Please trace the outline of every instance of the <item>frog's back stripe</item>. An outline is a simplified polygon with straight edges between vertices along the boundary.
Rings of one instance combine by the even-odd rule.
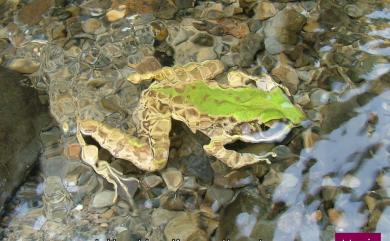
[[[164,87],[157,85],[152,89],[168,97],[175,102],[178,100],[183,102],[183,104],[192,106],[201,112],[216,117],[232,117],[241,122],[257,120],[263,123],[273,120],[280,119],[289,119],[293,124],[298,124],[303,120],[304,116],[300,109],[293,105],[281,89],[277,87],[268,92],[263,90],[249,87],[233,88],[222,88],[218,86],[211,86],[202,81],[196,81],[176,88],[172,87]]]
[[[224,71],[224,65],[222,61],[218,60],[209,60],[199,63],[191,62],[184,65],[180,65],[172,67],[164,67],[158,70],[145,73],[144,74],[134,73],[128,76],[128,80],[133,83],[139,83],[145,80],[155,79],[159,81],[180,82],[187,82],[197,80],[207,80],[211,79]]]

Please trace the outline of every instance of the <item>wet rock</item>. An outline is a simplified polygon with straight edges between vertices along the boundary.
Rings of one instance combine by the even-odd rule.
[[[172,19],[175,15],[178,10],[176,6],[172,1],[166,0],[160,0],[162,1],[157,1],[159,2],[159,6],[157,12],[156,10],[155,14],[158,18],[165,19]]]
[[[102,23],[99,19],[94,18],[90,18],[83,22],[82,23],[82,27],[83,31],[87,33],[96,34],[103,33],[105,30]]]
[[[250,31],[247,23],[246,22],[242,22],[231,18],[225,18],[217,20],[217,22],[221,28],[221,29],[225,34],[235,36],[233,37],[239,38],[243,38],[248,35]]]
[[[267,219],[267,215],[269,212],[270,205],[264,200],[260,198],[260,194],[252,190],[248,190],[240,193],[234,201],[221,211],[220,219],[225,221],[220,223],[216,233],[216,240],[224,240],[224,239],[249,241],[252,240],[273,240],[273,235],[276,225],[275,221]]]
[[[346,221],[344,219],[344,214],[340,211],[336,209],[332,208],[331,208],[327,210],[327,212],[329,220],[330,223],[336,225],[340,227],[346,227]]]
[[[303,27],[306,21],[305,17],[293,9],[285,8],[273,17],[266,22],[264,30],[265,37],[265,47],[268,52],[272,54],[276,54],[282,52],[286,45],[295,45],[298,41],[298,34]]]
[[[273,77],[277,78],[282,84],[288,88],[291,93],[291,94],[295,94],[298,88],[299,80],[298,76],[294,68],[293,68],[286,64],[281,64],[279,63],[272,71],[271,73]]]
[[[142,58],[141,62],[133,65],[131,64],[129,64],[129,66],[134,67],[137,72],[140,73],[144,73],[157,70],[161,68],[162,67],[159,61],[153,56],[147,56],[143,58]]]
[[[9,63],[7,67],[10,69],[23,74],[31,74],[37,71],[38,70],[40,65],[39,62],[35,61],[31,59],[25,58],[15,58]]]
[[[96,193],[95,195],[92,202],[92,207],[98,209],[106,207],[108,207],[114,204],[113,201],[114,201],[115,193],[115,192],[107,190]]]
[[[361,181],[356,177],[352,175],[346,175],[342,180],[340,184],[342,186],[352,188],[352,189],[357,188],[361,185]]]
[[[175,192],[181,186],[183,182],[183,178],[182,173],[178,170],[174,168],[168,168],[162,172],[162,177],[167,186],[168,190],[171,191]]]
[[[314,106],[319,106],[327,104],[329,101],[329,92],[326,91],[322,89],[319,89],[315,91],[310,95],[311,103]]]
[[[175,61],[175,64],[185,64],[189,62],[202,62],[202,61],[215,59],[218,57],[217,56],[212,47],[200,47],[195,44],[191,42],[185,42],[175,47],[175,53],[174,57]]]
[[[214,180],[214,184],[221,187],[228,188],[237,188],[246,186],[257,181],[256,177],[251,173],[248,171],[241,170],[237,170],[229,173],[225,175],[219,175],[215,176]]]
[[[34,0],[26,5],[19,11],[18,16],[18,17],[23,23],[31,26],[32,25],[39,23],[42,18],[42,15],[44,15],[50,7],[54,5],[55,0]]]
[[[180,159],[183,164],[185,171],[183,172],[187,175],[190,175],[195,177],[200,181],[204,183],[211,184],[214,174],[209,161],[209,157],[205,155],[191,155]]]
[[[254,62],[254,58],[256,54],[258,51],[263,49],[264,47],[263,43],[264,39],[263,35],[252,33],[250,33],[241,41],[240,46],[240,65],[243,67],[248,67]]]
[[[364,15],[364,12],[362,8],[354,4],[349,4],[344,7],[344,8],[346,12],[348,15],[349,16],[353,18],[358,18]]]
[[[174,0],[174,2],[177,8],[180,9],[193,8],[195,4],[196,0]]]
[[[152,29],[156,40],[160,41],[161,42],[165,40],[168,36],[168,30],[163,22],[159,21],[156,21],[151,23]]]
[[[164,226],[177,215],[185,212],[172,211],[161,208],[156,208],[158,209],[154,209],[152,216],[152,224],[155,226]]]
[[[162,178],[160,176],[154,175],[148,175],[142,179],[141,184],[146,188],[153,188],[157,186],[163,182]]]
[[[267,19],[276,15],[277,11],[273,3],[265,1],[260,1],[254,9],[255,14],[254,18],[256,19],[263,20]]]
[[[198,33],[193,39],[191,39],[192,42],[200,46],[209,47],[213,46],[214,44],[214,40],[212,36],[207,34],[202,33]]]
[[[182,241],[196,241],[194,240],[204,241],[208,240],[206,232],[200,228],[200,218],[199,214],[193,213],[180,213],[173,218],[166,226],[164,230],[164,234],[167,240],[176,240],[178,239]]]
[[[319,135],[313,132],[311,129],[306,129],[302,134],[304,147],[309,149],[314,147],[315,144],[319,138]]]
[[[15,72],[0,68],[0,88],[7,91],[2,91],[0,95],[0,166],[3,166],[0,170],[0,209],[15,189],[24,179],[38,159],[41,147],[39,136],[41,129],[49,124],[50,120],[46,107],[41,105],[39,101],[38,94],[31,88],[22,86],[20,81],[26,78]]]
[[[327,186],[323,186],[321,190],[321,195],[323,200],[326,201],[330,201],[335,200],[336,197],[341,191],[338,187],[329,185]]]
[[[46,178],[44,186],[44,195],[43,199],[45,215],[48,220],[57,222],[61,222],[66,223],[68,220],[68,216],[73,203],[72,202],[70,195],[64,186],[60,177],[58,176],[50,176]]]
[[[277,186],[282,182],[283,178],[283,173],[276,171],[275,170],[271,168],[271,170],[265,175],[264,180],[262,184],[264,186],[269,186],[273,187]]]
[[[178,195],[175,193],[167,193],[160,198],[160,207],[164,208],[165,209],[177,211],[181,211],[185,209],[185,204],[183,199],[184,199],[182,195]]]
[[[205,197],[206,201],[210,203],[210,205],[214,212],[217,212],[221,207],[225,205],[233,199],[234,193],[232,190],[228,189],[220,188],[213,186],[209,188],[208,187]]]
[[[126,10],[125,6],[122,6],[118,8],[120,9],[114,9],[110,10],[106,13],[106,17],[109,22],[114,22],[119,20],[123,18],[126,14]]]

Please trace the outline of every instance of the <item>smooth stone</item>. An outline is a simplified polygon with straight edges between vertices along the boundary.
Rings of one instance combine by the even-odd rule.
[[[254,33],[250,33],[241,41],[240,46],[240,65],[243,67],[248,67],[252,64],[254,63],[254,59],[256,54],[258,51],[263,49],[264,47],[263,40],[264,42],[264,36]]]
[[[364,14],[364,12],[362,8],[354,4],[349,4],[344,7],[344,8],[346,12],[348,15],[349,16],[353,18],[358,18],[363,16]]]
[[[166,168],[162,173],[162,177],[167,186],[168,190],[169,190],[174,192],[178,190],[183,183],[183,177],[181,171],[180,171],[175,168]]]
[[[194,0],[174,0],[174,2],[176,6],[178,9],[182,9],[193,8],[194,6],[196,1]]]
[[[253,183],[257,181],[257,179],[253,174],[246,171],[240,170],[236,170],[224,175],[216,175],[214,179],[214,184],[220,187],[227,188],[238,188],[246,186]]]
[[[357,188],[361,185],[361,181],[356,177],[352,175],[346,175],[342,180],[340,184],[342,186],[343,186],[351,188]]]
[[[208,34],[200,33],[198,33],[195,37],[190,40],[195,44],[199,45],[200,46],[206,47],[210,47],[214,45],[214,40],[212,36]]]
[[[114,191],[105,190],[97,193],[95,195],[92,202],[92,207],[98,209],[106,207],[108,207],[114,204],[113,199],[114,201],[115,193]]]
[[[15,189],[20,185],[36,162],[41,151],[40,133],[42,128],[47,127],[51,120],[49,112],[46,107],[40,104],[38,94],[35,89],[24,86],[20,83],[26,77],[16,72],[0,67],[0,88],[7,91],[2,91],[0,95],[0,167],[0,205],[0,212],[5,201],[11,196]],[[48,137],[45,143],[50,143],[52,139]]]
[[[18,17],[23,23],[31,26],[36,24],[40,22],[42,18],[42,17],[49,9],[51,7],[55,4],[55,0],[34,0],[29,3],[23,7],[19,10]]]
[[[126,9],[122,8],[124,9],[113,9],[109,11],[106,13],[106,17],[109,22],[114,22],[119,20],[123,18],[126,14]]]
[[[207,155],[198,155],[194,153],[194,154],[185,157],[180,160],[183,164],[184,170],[184,174],[187,175],[196,177],[198,180],[204,183],[211,184],[213,179],[214,175],[213,171],[210,165],[209,158]]]
[[[292,94],[295,94],[298,88],[299,80],[297,73],[296,73],[295,69],[286,64],[279,64],[273,69],[271,73],[273,77],[275,77],[280,80],[283,85],[287,87]]]
[[[196,61],[199,62],[204,62],[202,61],[217,59],[218,56],[217,55],[213,50],[212,48],[201,48],[198,52],[196,56]]]
[[[16,58],[18,59],[14,59],[8,64],[8,68],[17,72],[24,74],[31,74],[37,71],[38,70],[40,65],[39,62],[37,62],[31,59],[23,58]]]
[[[262,183],[262,186],[276,186],[280,184],[282,182],[283,178],[283,173],[276,171],[272,168],[271,168],[269,172],[265,175],[264,180]]]
[[[180,213],[173,217],[166,226],[164,230],[164,234],[167,240],[194,241],[192,240],[203,241],[209,240],[207,236],[206,232],[199,227],[200,217],[195,213],[185,212],[187,213]]]
[[[148,175],[142,179],[141,184],[147,188],[153,188],[161,184],[163,181],[161,177],[156,175]]]
[[[326,91],[322,89],[319,89],[315,91],[310,95],[311,104],[314,106],[319,106],[327,104],[329,101],[329,92]]]
[[[301,14],[295,10],[290,8],[285,8],[274,16],[266,21],[264,29],[264,33],[266,38],[266,50],[271,53],[275,53],[276,50],[279,50],[275,47],[282,45],[295,45],[298,40],[298,34],[302,29],[306,22],[306,18]],[[271,42],[276,41],[278,44]]]
[[[101,21],[97,19],[93,18],[90,18],[83,22],[82,23],[82,28],[84,32],[88,33],[95,34],[99,32],[99,31],[97,30],[102,29],[100,32],[104,31],[104,29]]]
[[[260,1],[254,9],[255,14],[254,18],[256,19],[263,20],[267,19],[276,15],[277,11],[273,3],[264,1]]]
[[[247,190],[244,189],[237,195],[236,199],[220,212],[220,220],[230,220],[228,221],[220,222],[215,235],[216,239],[214,240],[241,240],[245,241],[262,239],[263,240],[273,240],[273,235],[276,224],[275,225],[275,220],[270,220],[267,216],[271,207],[271,205],[264,199],[261,196],[258,192],[252,189]]]
[[[155,208],[153,212],[151,217],[152,221],[152,224],[155,226],[164,226],[173,218],[177,215],[185,212],[178,211],[174,211],[168,210],[161,208]]]
[[[207,189],[207,190],[205,198],[210,204],[214,212],[217,212],[221,207],[225,205],[232,200],[232,199],[234,195],[234,191],[228,189],[212,186]]]
[[[264,41],[265,49],[266,49],[268,53],[272,54],[272,55],[281,53],[282,52],[285,50],[285,46],[279,42],[279,41],[272,37],[266,37]]]

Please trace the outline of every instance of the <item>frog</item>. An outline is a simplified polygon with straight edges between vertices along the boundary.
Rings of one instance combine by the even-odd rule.
[[[172,127],[172,119],[183,122],[193,133],[200,132],[206,135],[211,141],[202,147],[207,154],[214,157],[231,168],[236,169],[263,161],[270,164],[270,159],[277,154],[271,151],[260,153],[242,153],[226,148],[227,144],[239,141],[251,143],[273,142],[283,140],[292,128],[299,125],[306,117],[300,107],[293,104],[288,97],[288,90],[274,81],[266,74],[258,76],[250,75],[240,70],[234,70],[227,73],[227,84],[215,80],[217,76],[224,73],[226,67],[221,60],[208,60],[203,62],[191,62],[184,65],[177,65],[143,73],[131,73],[127,79],[134,84],[139,84],[145,81],[154,81],[141,94],[139,102],[132,115],[137,131],[135,136],[98,121],[89,119],[77,121],[81,134],[92,137],[115,157],[129,161],[140,169],[150,172],[159,171],[166,167],[168,160],[170,144],[169,134]],[[249,82],[256,82],[256,87],[251,86]]]

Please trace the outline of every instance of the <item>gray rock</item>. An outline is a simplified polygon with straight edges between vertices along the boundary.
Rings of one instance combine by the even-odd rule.
[[[7,67],[10,69],[23,74],[30,74],[36,72],[39,68],[39,64],[37,61],[27,58],[16,58],[18,59],[13,59],[8,65]]]
[[[0,68],[0,89],[5,91],[1,91],[0,96],[0,176],[0,211],[5,201],[8,199],[16,187],[19,186],[29,172],[31,168],[37,160],[41,147],[39,140],[39,133],[41,129],[49,123],[50,118],[46,107],[41,105],[37,94],[34,89],[23,86],[19,82],[26,78],[15,72]]]
[[[232,199],[234,195],[234,191],[233,191],[229,189],[220,188],[213,186],[209,188],[208,187],[206,194],[206,199],[209,203],[210,201],[211,206],[214,211],[218,211],[219,208],[225,205],[232,200]]]
[[[263,49],[264,47],[263,40],[264,42],[264,36],[257,34],[254,33],[250,33],[241,41],[240,46],[240,65],[243,67],[248,67],[254,62],[254,58],[255,56],[258,51]]]
[[[92,203],[92,207],[97,209],[111,206],[113,203],[115,192],[107,190],[104,190],[104,191],[96,193],[93,199]]]
[[[267,51],[273,54],[279,53],[284,50],[280,46],[293,45],[297,43],[298,39],[298,34],[301,30],[306,22],[306,18],[300,13],[293,9],[286,8],[267,21],[265,25],[264,32],[266,39],[266,43],[265,47]]]

